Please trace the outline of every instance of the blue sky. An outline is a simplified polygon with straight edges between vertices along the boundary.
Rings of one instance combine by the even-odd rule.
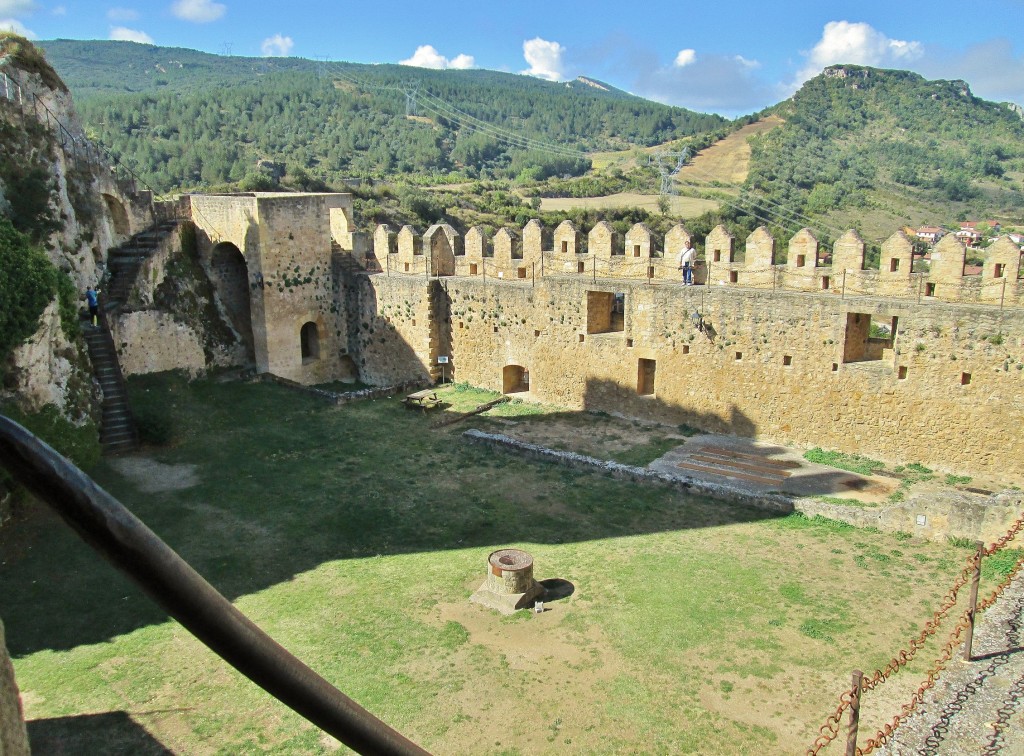
[[[404,1],[347,3],[323,0],[264,1],[218,0],[164,0],[103,2],[91,0],[0,0],[0,27],[12,28],[32,38],[122,39],[246,56],[283,55],[367,63],[408,63],[437,68],[488,68],[562,81],[583,74],[645,97],[693,109],[733,116],[753,112],[789,96],[805,80],[829,64],[843,62],[913,70],[929,78],[966,79],[976,94],[990,100],[1024,103],[1024,0],[980,0],[971,4],[949,0],[862,0],[852,3],[806,0],[784,3],[743,0],[722,4],[653,0],[641,3],[599,0],[582,3],[524,0],[516,2],[408,2]]]

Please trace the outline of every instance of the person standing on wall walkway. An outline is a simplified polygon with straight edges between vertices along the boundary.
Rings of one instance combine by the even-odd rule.
[[[696,251],[688,241],[686,248],[680,251],[678,258],[679,264],[679,268],[682,272],[684,286],[693,286],[693,266],[696,255]]]
[[[86,295],[87,303],[92,324],[94,327],[98,327],[98,292],[93,287],[89,286],[86,291]]]

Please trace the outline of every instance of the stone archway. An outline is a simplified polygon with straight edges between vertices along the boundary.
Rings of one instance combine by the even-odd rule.
[[[530,388],[529,379],[529,371],[525,367],[517,365],[508,365],[503,368],[503,394],[528,392]]]
[[[246,348],[249,361],[255,361],[254,341],[251,312],[251,291],[246,260],[237,246],[229,242],[221,242],[212,248],[210,261],[211,279],[229,317],[233,326],[240,336]]]
[[[126,210],[123,203],[118,199],[112,195],[103,192],[102,197],[112,221],[114,233],[118,236],[125,237],[131,236],[131,224]]]

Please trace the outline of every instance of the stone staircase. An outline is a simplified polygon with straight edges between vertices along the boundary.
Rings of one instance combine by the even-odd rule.
[[[102,289],[99,325],[93,326],[90,319],[83,321],[83,332],[96,379],[100,384],[103,394],[100,440],[104,453],[117,453],[136,449],[139,443],[138,434],[129,405],[126,387],[108,325],[108,317],[116,314],[127,300],[135,284],[141,266],[156,250],[167,236],[176,230],[177,220],[168,220],[159,223],[135,235],[109,253],[107,277]]]
[[[159,223],[135,235],[110,252],[108,256],[108,264],[107,281],[104,288],[104,307],[106,311],[116,310],[126,301],[134,285],[143,262],[151,256],[165,238],[176,229],[177,222],[172,220]]]
[[[115,453],[133,450],[138,447],[138,435],[128,402],[126,387],[110,332],[102,321],[100,326],[92,326],[91,321],[83,321],[83,332],[95,375],[100,384],[103,393],[102,416],[100,427],[100,442],[104,453]]]

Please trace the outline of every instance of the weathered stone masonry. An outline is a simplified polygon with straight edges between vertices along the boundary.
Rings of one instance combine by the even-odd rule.
[[[440,378],[439,357],[448,357],[446,377],[506,392],[525,391],[543,401],[803,445],[817,445],[902,462],[919,461],[940,470],[985,472],[1012,482],[1024,473],[1024,449],[1018,439],[1024,418],[1024,287],[1019,278],[1020,250],[1004,239],[992,245],[981,276],[963,276],[965,251],[951,236],[935,247],[930,271],[913,272],[912,246],[901,232],[884,242],[880,270],[864,270],[864,242],[849,231],[831,249],[831,266],[809,230],[794,236],[785,264],[779,264],[772,238],[761,228],[749,237],[741,254],[728,230],[718,227],[705,240],[694,287],[679,286],[674,257],[691,239],[680,225],[660,241],[641,223],[621,237],[606,223],[585,234],[566,221],[550,233],[534,220],[521,233],[503,229],[490,241],[480,229],[471,229],[464,239],[442,223],[420,236],[415,229],[378,227],[371,238],[353,231],[345,195],[254,195],[246,197],[192,197],[203,250],[230,241],[245,257],[258,369],[307,384],[340,378],[350,359],[363,381],[374,384]],[[316,359],[301,358],[301,329],[315,322],[321,345]]]

